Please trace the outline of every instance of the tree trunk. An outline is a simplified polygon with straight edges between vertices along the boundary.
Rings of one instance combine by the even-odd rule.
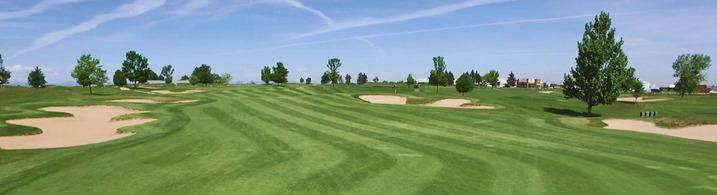
[[[93,93],[92,92],[91,85],[89,85],[90,94],[92,95]]]
[[[592,105],[589,105],[588,108],[587,116],[589,117],[593,114],[591,113],[592,111]]]
[[[137,89],[137,81],[134,81],[135,85],[135,89]]]
[[[436,92],[438,93],[438,88],[439,88],[437,84],[436,86],[436,90],[437,88]]]

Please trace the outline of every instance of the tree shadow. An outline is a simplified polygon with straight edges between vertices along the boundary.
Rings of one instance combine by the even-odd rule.
[[[550,108],[546,108],[548,107],[544,108],[544,111],[547,112],[560,115],[571,116],[577,117],[582,116],[587,117],[587,112],[579,112],[572,110],[568,109]],[[601,117],[601,115],[600,114],[592,113],[593,114],[589,117]]]

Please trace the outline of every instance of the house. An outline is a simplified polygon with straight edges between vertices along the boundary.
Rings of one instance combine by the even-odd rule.
[[[146,82],[144,83],[151,86],[154,85],[164,85],[165,83],[165,81],[163,80],[149,80]]]
[[[516,87],[519,88],[542,88],[545,84],[543,80],[542,79],[538,79],[529,78],[525,79],[518,79],[516,82]]]
[[[702,85],[698,85],[697,92],[700,93],[709,93],[711,89],[707,87],[708,86],[704,84]]]

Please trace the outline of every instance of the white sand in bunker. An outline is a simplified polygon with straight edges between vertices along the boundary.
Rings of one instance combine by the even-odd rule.
[[[623,130],[632,131],[665,135],[684,138],[698,140],[717,142],[717,125],[705,125],[671,129],[664,128],[656,126],[654,123],[645,121],[624,119],[607,119],[602,121],[607,124],[608,124],[607,129]]]
[[[192,90],[188,90],[180,92],[174,92],[167,90],[155,90],[151,91],[154,93],[165,94],[186,94],[195,93],[204,92],[204,90],[198,89],[194,89]]]
[[[633,97],[625,97],[621,98],[617,98],[617,101],[628,102],[649,102],[664,101],[668,99],[652,99],[644,100],[643,97],[639,97],[636,99]]]
[[[467,99],[444,99],[438,101],[427,104],[424,104],[424,106],[443,107],[462,108],[483,109],[493,109],[496,107],[492,106],[486,106],[468,105],[462,106],[463,104],[470,103],[471,101]]]
[[[198,100],[183,100],[164,102],[157,101],[150,99],[118,99],[114,100],[108,100],[104,102],[113,102],[132,103],[188,103],[195,102]]]
[[[406,104],[407,98],[405,97],[400,96],[382,95],[362,95],[358,97],[363,100],[368,101],[372,103],[387,104]]]
[[[553,91],[539,91],[539,93],[545,93],[543,94],[553,93]]]
[[[21,136],[4,137],[0,137],[0,148],[7,149],[27,149],[50,148],[59,148],[83,145],[104,142],[133,135],[133,133],[118,133],[118,129],[123,127],[137,125],[153,121],[156,119],[133,119],[113,121],[113,117],[129,114],[147,112],[127,109],[119,106],[87,106],[83,107],[48,107],[39,109],[46,111],[71,113],[73,117],[42,118],[28,119],[8,120],[7,123],[18,125],[30,126],[39,128],[43,131],[41,134]]]

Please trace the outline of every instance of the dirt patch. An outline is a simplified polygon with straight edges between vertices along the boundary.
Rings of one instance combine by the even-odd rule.
[[[400,96],[382,95],[360,95],[359,98],[366,101],[373,103],[386,104],[406,104],[407,98],[405,97]]]
[[[115,100],[108,100],[104,102],[114,102],[133,103],[188,103],[195,102],[198,100],[185,100],[171,101],[165,102],[157,101],[150,99],[119,99]]]
[[[151,91],[154,93],[165,94],[186,94],[195,93],[204,92],[204,90],[198,89],[194,89],[192,90],[188,90],[180,92],[174,92],[167,90],[155,90]]]
[[[441,107],[462,108],[483,109],[493,109],[496,107],[492,106],[486,106],[468,105],[462,106],[463,104],[470,103],[471,101],[467,99],[444,99],[438,101],[427,104],[423,104],[424,106]]]
[[[684,138],[698,140],[717,142],[717,125],[707,125],[695,126],[671,129],[664,128],[656,126],[654,123],[645,121],[638,120],[620,119],[607,119],[602,121],[607,124],[608,124],[607,129],[625,130],[632,131],[665,135]]]
[[[644,100],[643,97],[639,97],[636,99],[633,97],[626,97],[622,98],[617,98],[617,101],[626,102],[651,102],[664,101],[669,99],[650,99]]]
[[[29,126],[40,128],[43,132],[41,134],[21,136],[4,137],[0,137],[0,148],[7,149],[27,149],[50,148],[58,148],[100,143],[133,135],[133,133],[118,133],[118,129],[123,127],[137,125],[153,121],[156,119],[131,119],[115,121],[111,119],[122,115],[147,112],[127,109],[119,106],[86,106],[84,107],[48,107],[39,109],[45,111],[70,113],[74,117],[43,118],[11,120],[5,121],[11,124]]]

